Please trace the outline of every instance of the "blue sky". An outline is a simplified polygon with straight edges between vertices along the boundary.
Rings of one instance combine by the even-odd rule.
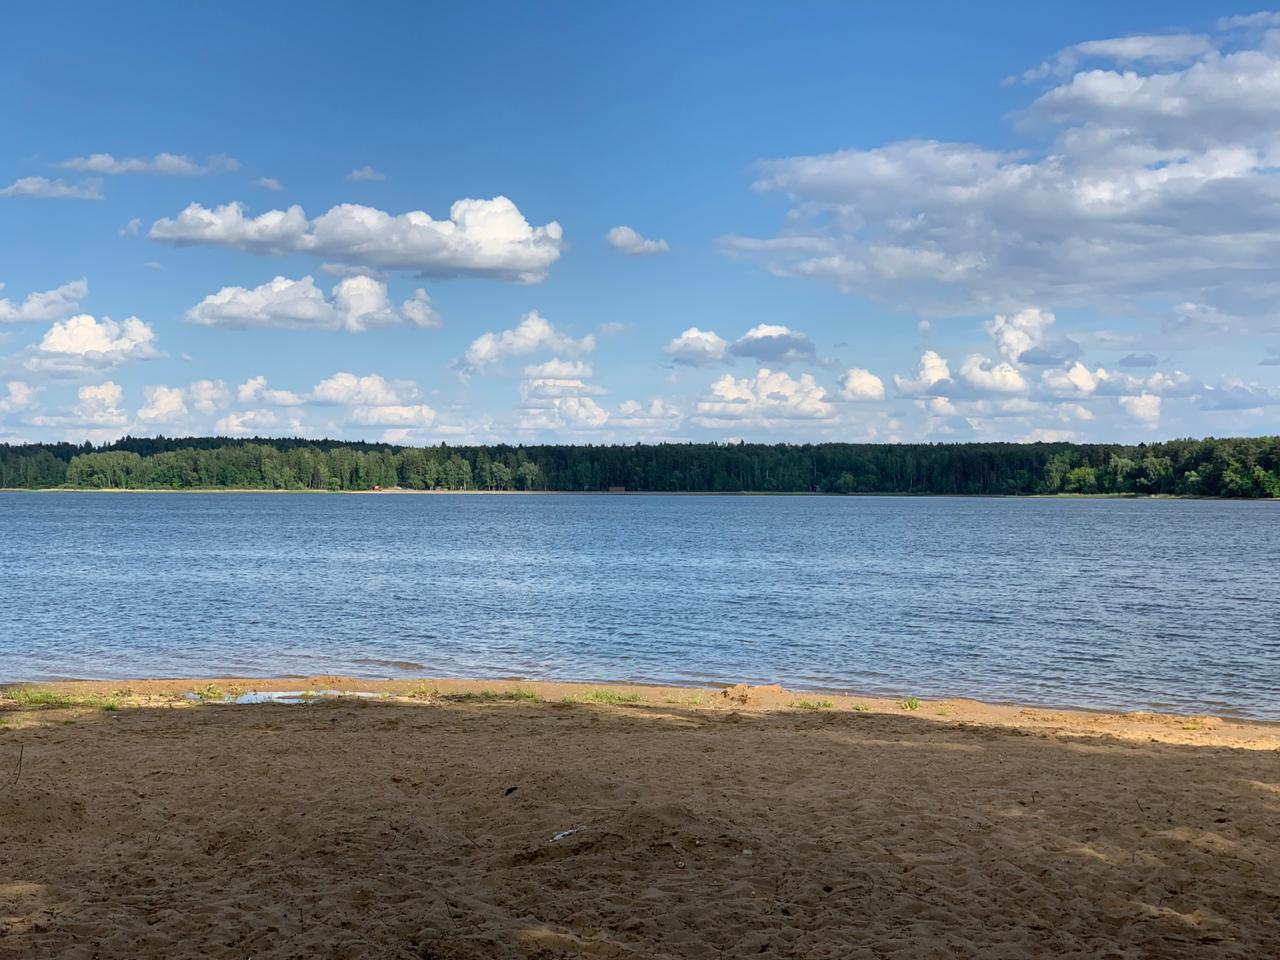
[[[497,4],[438,10],[421,5],[221,5],[71,4],[9,12],[0,62],[0,441],[110,439],[128,433],[336,436],[414,442],[710,440],[1127,440],[1275,432],[1280,401],[1280,16],[1232,5],[789,4]]]

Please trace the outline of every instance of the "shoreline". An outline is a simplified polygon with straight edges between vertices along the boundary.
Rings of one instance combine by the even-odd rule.
[[[1034,711],[1084,717],[1159,717],[1169,721],[1205,720],[1280,728],[1280,717],[1253,716],[1243,708],[1219,706],[1215,709],[1187,709],[1139,704],[1130,709],[1108,705],[1028,699],[1001,699],[966,693],[949,693],[905,685],[901,691],[878,691],[808,685],[794,686],[748,680],[660,681],[579,678],[562,680],[516,676],[403,675],[395,677],[362,673],[286,674],[263,676],[222,675],[98,678],[59,676],[36,680],[0,677],[0,695],[7,689],[20,688],[62,691],[94,697],[124,689],[155,696],[181,694],[209,684],[267,693],[325,686],[355,695],[395,696],[430,685],[453,691],[482,689],[509,690],[516,688],[559,691],[558,695],[604,688],[672,698],[678,694],[710,696],[735,687],[778,692],[768,701],[773,708],[783,707],[778,698],[829,698],[837,707],[860,703],[871,709],[892,707],[907,696],[932,704],[966,704],[981,708],[988,719],[1004,713]],[[406,663],[404,671],[418,668]]]
[[[300,694],[305,698],[429,701],[454,698],[498,701],[514,697],[531,702],[596,702],[591,698],[637,706],[672,705],[710,709],[747,709],[759,712],[817,711],[827,715],[847,713],[918,717],[950,725],[981,724],[1007,728],[1054,729],[1173,743],[1262,744],[1256,748],[1280,750],[1280,721],[1218,713],[1181,713],[1141,709],[1125,711],[1101,707],[1059,706],[1022,702],[985,701],[968,697],[925,697],[851,693],[821,688],[788,689],[777,684],[709,683],[701,686],[647,683],[429,677],[394,679],[325,674],[269,677],[138,678],[121,680],[0,681],[0,706],[10,690],[45,691],[92,703],[112,701],[116,707],[203,704],[250,706],[275,694]]]
[[[313,677],[45,684],[0,699],[0,958],[329,957],[530,960],[753,957],[1265,957],[1280,956],[1274,891],[1280,888],[1280,725],[1217,719],[1036,709],[957,700],[900,701],[793,693],[776,686],[697,689],[659,686],[454,680],[374,681]],[[312,694],[286,702],[228,703],[227,697],[271,690]],[[371,696],[326,696],[351,684]]]
[[[47,494],[73,493],[116,494],[180,494],[361,495],[446,495],[656,497],[769,497],[874,498],[1022,500],[1202,501],[1213,502],[1280,503],[1280,497],[1221,497],[1180,494],[1078,493],[1029,494],[896,492],[752,491],[742,491],[558,490],[438,489],[423,490],[396,487],[379,490],[341,490],[219,487],[89,488],[59,486],[34,488],[18,487],[0,487],[0,493]]]

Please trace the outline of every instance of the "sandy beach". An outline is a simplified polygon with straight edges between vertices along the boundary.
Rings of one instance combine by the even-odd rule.
[[[751,688],[721,690],[448,681],[378,682],[316,677],[269,682],[231,679],[56,685],[0,700],[0,958],[55,957],[639,958],[1270,957],[1280,953],[1280,726],[1218,719],[1019,708],[956,700],[911,703]],[[232,693],[360,689],[376,696],[287,703],[226,703]]]

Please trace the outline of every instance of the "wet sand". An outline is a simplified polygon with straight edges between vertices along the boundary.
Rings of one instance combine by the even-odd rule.
[[[270,682],[219,680],[54,685],[74,705],[0,700],[0,958],[36,957],[769,958],[1274,957],[1280,946],[1280,726],[1215,719],[1032,709],[959,701],[924,701],[914,710],[892,701],[740,688],[729,691],[447,681],[377,682],[318,677]],[[221,703],[232,691],[366,690],[383,696],[293,703]]]

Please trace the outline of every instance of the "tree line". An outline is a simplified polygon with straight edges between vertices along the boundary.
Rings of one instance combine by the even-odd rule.
[[[1043,494],[1128,494],[1259,498],[1280,496],[1280,436],[1259,438],[1187,439],[1140,445],[1047,443],[873,444],[825,443],[818,444],[676,443],[599,446],[581,445],[404,446],[331,440],[128,437],[107,445],[46,444],[0,445],[0,487],[17,488],[359,490],[397,487],[418,490],[604,491],[613,488],[659,492],[860,493],[1018,495]]]

